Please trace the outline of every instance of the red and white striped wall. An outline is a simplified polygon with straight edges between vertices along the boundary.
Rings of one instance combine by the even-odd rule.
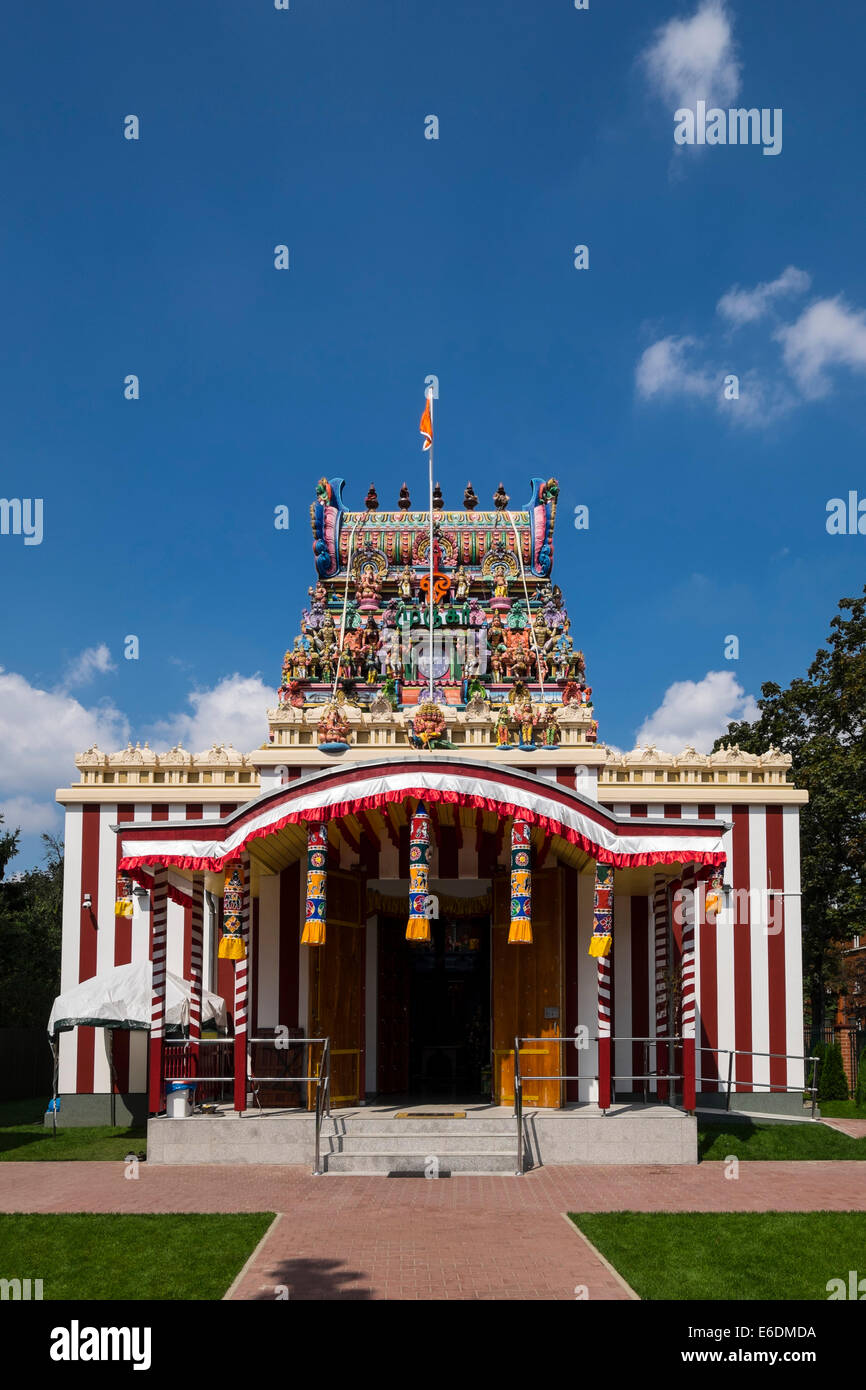
[[[115,918],[116,873],[120,855],[120,839],[111,827],[137,820],[181,820],[201,817],[200,804],[163,805],[152,803],[120,804],[109,802],[98,804],[70,803],[65,809],[65,854],[61,991],[117,965],[142,962],[152,958],[152,930],[149,895],[135,896],[133,918]],[[60,1036],[59,1093],[109,1093],[110,1079],[106,1029],[80,1028]],[[192,961],[192,901],[188,883],[170,870],[166,938],[166,970],[189,979]],[[114,1032],[114,1061],[119,1093],[144,1093],[147,1075],[147,1035],[141,1032]],[[205,933],[203,969],[205,981],[209,980],[214,948]],[[90,893],[91,909],[82,907],[86,893]]]
[[[802,989],[798,806],[720,805],[681,807],[683,819],[726,821],[724,883],[732,888],[714,926],[698,916],[694,924],[694,1021],[698,1093],[725,1087],[728,1049],[797,1054],[802,1052]],[[62,989],[112,966],[150,958],[152,930],[148,897],[136,897],[132,920],[114,917],[115,879],[119,853],[117,823],[201,819],[201,806],[109,803],[66,807]],[[262,876],[253,912],[255,944],[249,976],[248,1022],[251,1030],[305,1026],[307,1014],[307,952],[298,949],[304,898],[303,867],[296,863],[274,876]],[[611,978],[613,1034],[621,1039],[657,1034],[656,954],[662,947],[654,918],[653,895],[627,896],[617,891]],[[597,966],[588,953],[592,913],[593,877],[565,866],[563,875],[566,910],[566,1033],[581,1023],[597,1034]],[[495,834],[442,824],[434,841],[431,876],[455,885],[488,878],[497,855]],[[62,1094],[109,1091],[109,1071],[103,1030],[80,1029],[60,1037],[60,1089]],[[188,884],[170,869],[166,932],[166,968],[189,979],[194,960],[193,904]],[[802,1062],[740,1056],[732,1073],[736,1089],[800,1086]],[[204,901],[200,966],[205,984],[224,995],[230,1014],[234,1004],[233,963],[216,961],[217,923]],[[119,1091],[144,1092],[147,1072],[147,1040],[145,1034],[114,1035]],[[383,883],[407,878],[404,847],[387,834],[363,846],[365,874]],[[367,932],[368,1081],[374,1085],[376,932]],[[620,1040],[613,1048],[613,1070],[620,1078],[643,1070],[641,1045]],[[358,862],[358,850],[341,839],[338,856],[343,869]],[[593,1047],[579,1059],[581,1074],[596,1075]],[[581,1099],[594,1098],[594,1081],[579,1087]],[[574,770],[561,769],[558,782],[568,788]],[[674,932],[670,944],[676,965],[682,949]],[[759,890],[773,889],[772,912]],[[84,893],[90,893],[93,910],[82,909]],[[632,1089],[627,1081],[619,1080],[618,1090]]]

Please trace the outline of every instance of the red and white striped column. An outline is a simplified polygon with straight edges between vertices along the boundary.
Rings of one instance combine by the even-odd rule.
[[[191,1075],[198,1077],[201,1030],[203,979],[203,921],[204,899],[204,878],[202,874],[195,874],[192,887],[190,960],[190,975],[191,983],[189,1029]]]
[[[249,854],[245,852],[241,857],[243,873],[242,916],[242,927],[245,949],[244,959],[235,961],[234,992],[234,1110],[240,1113],[246,1108],[247,1080],[248,996],[250,937],[250,865]]]
[[[609,903],[608,925],[611,938],[610,954],[598,957],[597,964],[598,1081],[598,1105],[603,1112],[610,1108],[612,1099],[611,1078],[611,1023],[612,959],[614,932],[614,871],[611,869],[607,888],[600,891],[598,869],[596,865],[596,875],[594,924],[598,922],[600,902]]]
[[[696,1105],[696,1071],[695,1064],[696,1050],[695,963],[695,929],[697,917],[697,879],[694,865],[686,868],[683,873],[681,895],[683,920],[682,931],[681,976],[682,980],[681,1001],[681,1022],[683,1066],[683,1109],[693,1113]]]
[[[656,875],[654,881],[653,904],[655,979],[655,1038],[666,1038],[669,1032],[668,990],[666,976],[668,968],[668,927],[667,892],[666,881],[663,875]],[[658,1042],[656,1046],[656,1071],[660,1077],[668,1074],[668,1047],[666,1042]],[[657,1093],[659,1101],[666,1101],[668,1097],[668,1081],[657,1080]]]
[[[158,866],[154,870],[151,894],[152,970],[151,1022],[149,1048],[149,1114],[158,1114],[163,1107],[165,1055],[166,967],[168,899],[168,872],[166,866]]]

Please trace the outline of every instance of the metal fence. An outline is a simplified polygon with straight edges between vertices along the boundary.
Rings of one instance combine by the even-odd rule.
[[[861,1055],[866,1047],[866,1029],[857,1029],[846,1026],[823,1025],[804,1028],[804,1050],[810,1051],[822,1043],[840,1046],[852,1093],[857,1088]]]

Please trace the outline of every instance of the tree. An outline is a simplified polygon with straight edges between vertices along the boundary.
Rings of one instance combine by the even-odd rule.
[[[771,745],[791,755],[794,782],[810,794],[801,816],[801,857],[804,936],[804,982],[810,998],[813,1025],[824,1023],[825,1002],[841,975],[839,946],[862,928],[866,916],[866,586],[862,598],[842,598],[832,622],[827,648],[820,648],[805,677],[797,677],[786,690],[771,681],[763,685],[757,721],[733,723],[714,748],[731,743],[751,753],[764,753]]]
[[[818,1084],[818,1101],[847,1100],[849,1093],[840,1046],[833,1044],[827,1047],[820,1069]]]
[[[59,991],[62,923],[63,843],[52,835],[42,835],[45,850],[43,866],[28,870],[12,878],[0,881],[0,1025],[7,1027],[45,1025],[54,999]],[[6,833],[0,839],[0,867],[4,868],[15,849],[3,859],[3,850],[8,840],[13,837],[17,849],[18,831],[13,836]]]
[[[3,880],[7,863],[17,854],[20,838],[20,828],[14,831],[8,831],[2,828],[5,823],[5,817],[0,813],[0,881]]]

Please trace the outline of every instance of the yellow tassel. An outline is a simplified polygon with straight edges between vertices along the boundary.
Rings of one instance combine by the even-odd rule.
[[[317,946],[321,946],[325,944],[326,934],[326,924],[322,921],[311,921],[306,923],[302,934],[301,941],[301,945]]]
[[[533,942],[531,923],[525,919],[512,920],[509,930],[508,944],[532,944]]]
[[[408,921],[406,932],[406,940],[420,942],[430,942],[431,938],[430,925],[429,919],[418,917],[410,917]]]
[[[218,959],[241,960],[246,959],[246,951],[243,939],[224,936],[219,943],[218,954]]]
[[[611,935],[592,935],[588,952],[591,957],[603,958],[609,955],[611,947]]]

